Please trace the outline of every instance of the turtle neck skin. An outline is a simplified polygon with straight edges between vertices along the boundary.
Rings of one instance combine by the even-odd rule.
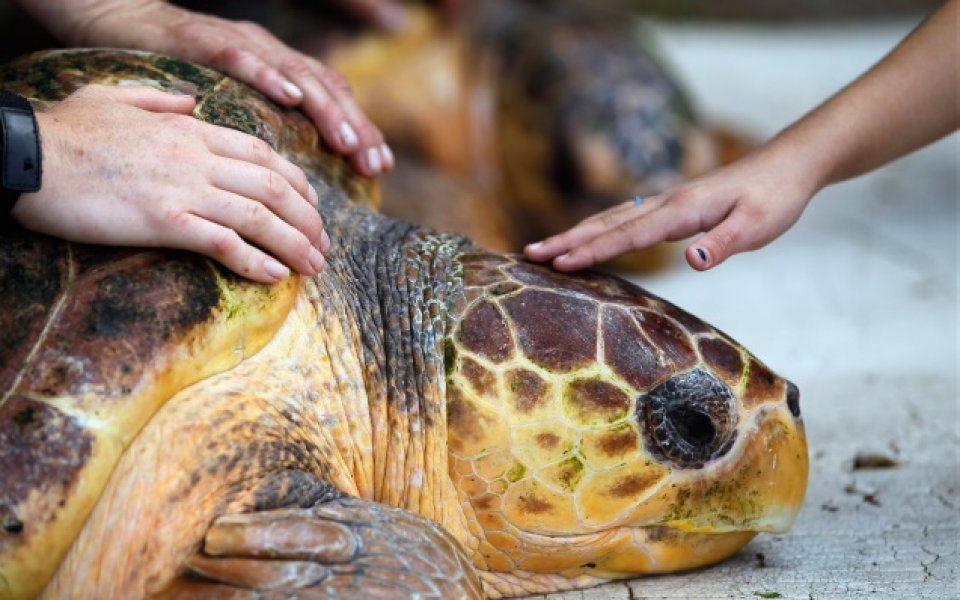
[[[372,439],[370,471],[357,479],[360,495],[393,506],[405,508],[444,525],[462,543],[471,538],[456,490],[449,476],[447,461],[447,423],[443,344],[463,295],[462,267],[457,256],[476,247],[468,240],[460,236],[436,233],[410,223],[389,219],[351,203],[340,191],[316,182],[320,197],[320,205],[332,243],[326,271],[316,278],[321,299],[340,298],[324,304],[341,312],[340,321],[354,332],[357,356],[364,371],[365,392]],[[369,477],[370,485],[361,485]]]

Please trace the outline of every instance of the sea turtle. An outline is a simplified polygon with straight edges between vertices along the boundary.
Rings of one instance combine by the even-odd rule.
[[[255,92],[212,71],[158,55],[74,49],[32,55],[0,70],[1,86],[27,95],[41,110],[84,83],[145,84],[197,94],[196,117],[256,134],[302,166],[318,189],[333,247],[325,271],[313,278],[291,277],[273,286],[253,284],[196,255],[181,252],[87,247],[8,228],[0,238],[0,597],[137,597],[496,597],[583,587],[609,579],[694,568],[728,557],[760,531],[786,531],[800,508],[807,480],[807,451],[796,390],[726,335],[651,293],[608,275],[563,275],[511,256],[484,251],[466,239],[379,216],[369,188],[317,145],[317,134],[301,114],[280,109]]]
[[[478,184],[481,189],[471,196],[459,195],[457,201],[496,209],[489,218],[468,218],[477,210],[467,210],[455,229],[478,239],[508,238],[506,250],[517,251],[523,244],[562,231],[586,217],[637,195],[651,195],[719,163],[720,131],[704,128],[682,87],[652,49],[651,41],[628,10],[580,0],[554,0],[546,4],[524,0],[492,0],[472,5],[460,28],[450,29],[426,12],[411,11],[406,28],[395,34],[374,34],[336,48],[323,58],[347,75],[359,100],[385,132],[400,154],[396,174],[384,178],[384,213],[434,226],[451,224],[447,199],[438,199],[431,211],[411,212],[408,185],[395,190],[394,180],[400,179],[411,154],[451,174]],[[621,266],[640,270],[665,264],[672,253],[664,246],[619,262]],[[505,233],[495,211],[511,214],[512,228]]]

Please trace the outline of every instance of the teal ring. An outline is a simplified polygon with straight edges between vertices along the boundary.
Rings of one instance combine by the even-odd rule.
[[[634,204],[637,206],[643,205],[642,204],[644,200],[643,196],[637,195],[634,200]]]

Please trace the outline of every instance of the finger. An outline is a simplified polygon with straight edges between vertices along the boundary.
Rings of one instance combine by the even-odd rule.
[[[360,171],[372,176],[391,171],[394,166],[394,156],[388,145],[384,143],[383,135],[362,110],[353,95],[346,78],[338,71],[314,61],[314,67],[334,101],[338,104],[349,122],[358,135],[358,149],[353,158]]]
[[[745,210],[734,210],[722,221],[685,250],[685,256],[690,266],[697,270],[703,271],[719,265],[734,254],[760,247],[769,241],[758,234],[756,220]]]
[[[345,79],[339,72],[307,57],[297,56],[289,61],[282,67],[282,71],[304,89],[303,109],[317,126],[325,142],[337,151],[350,156],[351,162],[360,173],[372,177],[378,176],[393,164],[393,155],[384,150],[383,136],[358,106]]]
[[[161,240],[161,245],[193,251],[203,254],[219,262],[237,274],[264,283],[273,283],[281,280],[289,275],[289,269],[272,257],[255,247],[247,243],[233,230],[190,213],[182,213],[178,220],[177,227],[171,228],[167,237]]]
[[[214,53],[209,62],[215,68],[257,89],[282,105],[289,106],[297,105],[303,100],[304,94],[301,88],[295,83],[287,78],[276,68],[265,61],[256,53],[247,49],[232,44],[223,47],[218,51]]]
[[[261,248],[298,272],[305,275],[313,275],[319,273],[325,263],[323,256],[303,233],[281,218],[262,203],[227,191],[217,190],[192,211],[197,215],[234,231],[247,241],[254,242]]]
[[[649,213],[636,218],[620,222],[617,226],[602,233],[554,259],[553,266],[559,271],[574,271],[592,266],[629,251],[647,248],[664,241],[672,236],[682,236],[691,234],[692,221],[684,216],[683,212],[670,205],[666,205]]]
[[[297,193],[315,206],[318,202],[317,193],[310,184],[302,169],[280,155],[266,142],[254,136],[231,129],[203,123],[201,129],[205,143],[210,151],[219,156],[258,165],[279,173]]]
[[[632,219],[638,218],[651,211],[653,207],[642,205],[638,206],[634,201],[628,201],[589,217],[566,232],[552,236],[541,242],[528,245],[524,250],[525,255],[532,260],[545,261],[566,253],[577,247],[614,230],[623,223]]]
[[[246,162],[224,158],[213,165],[210,174],[210,183],[219,189],[245,198],[263,206],[271,213],[297,230],[315,247],[320,247],[323,224],[318,211],[290,186],[287,180],[273,170]],[[208,215],[203,215],[224,224],[230,224]],[[253,212],[258,209],[247,208]]]
[[[153,112],[191,114],[195,106],[195,100],[192,96],[162,91],[148,86],[122,86],[90,85],[81,89],[85,96],[95,96],[100,99],[120,102],[134,107]]]

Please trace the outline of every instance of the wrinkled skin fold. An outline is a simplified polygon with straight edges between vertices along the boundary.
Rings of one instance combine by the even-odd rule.
[[[240,280],[206,259],[183,253],[77,246],[11,229],[0,241],[0,597],[259,597],[263,594],[336,597],[499,597],[586,587],[608,579],[695,568],[729,556],[759,532],[786,530],[801,506],[807,478],[807,453],[796,390],[729,337],[658,297],[611,276],[561,275],[513,257],[483,251],[468,240],[377,215],[375,191],[322,149],[306,119],[211,71],[155,55],[96,50],[47,53],[24,58],[0,71],[0,81],[44,108],[84,83],[145,83],[198,96],[196,117],[258,135],[305,169],[321,196],[320,206],[333,242],[327,269],[315,278],[292,278],[270,287]]]

